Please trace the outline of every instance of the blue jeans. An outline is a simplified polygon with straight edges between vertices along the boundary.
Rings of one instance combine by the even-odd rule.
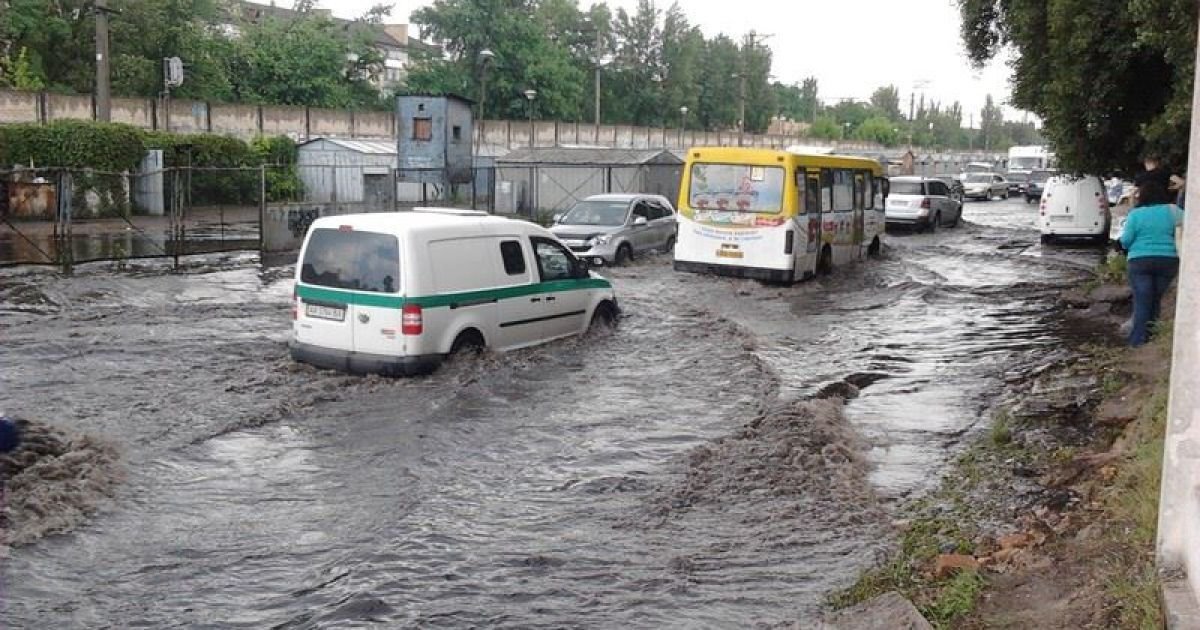
[[[1128,267],[1128,276],[1133,295],[1133,320],[1128,339],[1130,346],[1141,346],[1149,340],[1150,326],[1159,319],[1162,298],[1177,274],[1179,266],[1179,259],[1174,257],[1142,257],[1129,260]]]

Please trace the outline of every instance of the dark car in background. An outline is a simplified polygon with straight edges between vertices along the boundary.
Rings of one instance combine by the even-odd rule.
[[[1030,172],[1011,172],[1006,175],[1009,183],[1009,196],[1017,196],[1025,193],[1028,185],[1028,181],[1031,174]]]
[[[1045,188],[1046,183],[1049,179],[1057,174],[1057,171],[1052,169],[1040,169],[1030,172],[1024,194],[1027,203],[1034,203],[1040,200]]]

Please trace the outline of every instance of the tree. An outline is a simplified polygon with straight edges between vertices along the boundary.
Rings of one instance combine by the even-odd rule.
[[[983,138],[984,149],[991,149],[996,148],[1000,143],[1000,135],[1004,122],[1002,109],[994,103],[993,96],[988,93],[985,104],[981,111],[980,120],[980,131]]]
[[[870,99],[872,106],[883,114],[883,116],[892,121],[898,121],[902,119],[900,107],[900,98],[898,88],[893,85],[878,88],[874,91]]]
[[[899,140],[899,134],[896,129],[894,121],[883,115],[875,115],[862,122],[854,132],[854,137],[859,140],[877,143],[887,146],[895,146]]]
[[[842,126],[831,116],[827,115],[823,115],[816,118],[813,122],[809,132],[812,137],[821,139],[836,140],[843,138],[843,133]]]
[[[1181,163],[1186,153],[1193,65],[1196,43],[1197,4],[1189,0],[1058,0],[1051,2],[1028,0],[960,0],[963,38],[970,58],[979,65],[993,58],[1001,47],[1010,46],[1017,52],[1012,65],[1013,104],[1036,113],[1044,121],[1044,132],[1065,168],[1079,172],[1097,173],[1134,169],[1144,151],[1162,152],[1169,162]]]
[[[412,14],[412,22],[420,26],[423,35],[439,42],[446,56],[418,60],[409,76],[407,89],[414,91],[456,92],[474,96],[478,94],[480,71],[477,55],[486,48],[495,54],[495,61],[488,70],[487,97],[489,116],[524,118],[529,107],[522,93],[528,89],[538,90],[534,113],[544,118],[578,119],[582,109],[586,74],[571,54],[571,40],[553,41],[544,30],[546,22],[535,19],[537,5],[531,0],[438,0]],[[553,11],[543,16],[548,19],[556,15]]]

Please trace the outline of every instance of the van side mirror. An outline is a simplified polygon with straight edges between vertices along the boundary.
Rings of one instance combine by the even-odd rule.
[[[633,226],[642,226],[648,224],[648,219],[644,216],[639,216],[634,217]]]

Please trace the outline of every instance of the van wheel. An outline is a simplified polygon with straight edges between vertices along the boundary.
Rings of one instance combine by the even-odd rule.
[[[817,275],[829,275],[832,271],[832,250],[828,245],[823,248],[817,263]]]
[[[669,236],[663,248],[663,252],[668,254],[672,253],[675,245],[675,236]]]
[[[872,242],[868,248],[868,255],[871,257],[879,257],[881,254],[881,241],[877,236]]]
[[[475,355],[481,354],[486,345],[482,334],[478,331],[474,329],[468,329],[459,334],[455,339],[450,350],[450,356],[455,356],[468,354]]]
[[[611,302],[607,301],[602,301],[595,309],[587,332],[592,333],[599,331],[615,329],[618,319],[618,312]]]
[[[1049,245],[1054,243],[1055,239],[1053,235],[1043,234],[1040,238],[1041,244],[1045,245]]]
[[[614,264],[618,266],[623,265],[633,260],[633,253],[632,248],[627,242],[618,247],[614,260]]]

